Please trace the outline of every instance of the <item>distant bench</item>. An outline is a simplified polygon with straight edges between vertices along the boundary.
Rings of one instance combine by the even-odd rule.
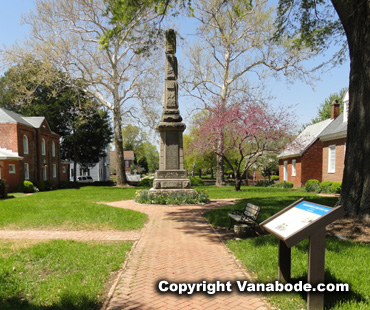
[[[261,207],[254,205],[250,203],[247,203],[244,209],[245,210],[235,210],[228,214],[228,215],[230,219],[230,224],[229,229],[231,229],[233,222],[245,224],[249,226],[253,229],[253,230],[256,235],[256,225],[258,225],[257,220]]]

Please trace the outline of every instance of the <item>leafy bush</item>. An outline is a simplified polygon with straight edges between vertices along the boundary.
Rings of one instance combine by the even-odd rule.
[[[267,187],[271,185],[272,184],[274,183],[271,181],[265,180],[262,180],[258,181],[255,185],[255,186],[260,187]]]
[[[79,184],[74,185],[76,184],[74,182],[66,181],[60,181],[59,186],[60,189],[71,189],[76,187],[76,185],[78,185]]]
[[[276,183],[271,185],[271,187],[286,188],[293,188],[294,184],[291,182],[286,181],[282,181],[278,183]]]
[[[25,180],[26,181],[21,181],[18,185],[17,190],[18,192],[27,193],[32,193],[36,190],[34,190],[34,186],[32,182]]]
[[[152,187],[153,183],[153,179],[151,178],[144,178],[140,181],[139,185],[145,187]]]
[[[45,188],[44,181],[36,181],[35,180],[34,185],[39,191],[45,191]]]
[[[333,193],[340,194],[342,187],[342,183],[340,182],[333,182],[331,186],[331,192]]]
[[[22,192],[27,193],[33,193],[34,191],[34,186],[32,182],[28,181],[25,180],[24,183],[24,191]]]
[[[157,204],[168,205],[175,204],[173,205],[186,204],[199,204],[208,203],[209,199],[208,195],[206,191],[196,191],[192,193],[183,192],[175,191],[177,190],[171,191],[164,191],[150,192],[147,190],[140,190],[136,192],[135,198],[135,202],[145,204]]]
[[[199,177],[190,177],[191,184],[194,186],[203,186],[204,184],[203,180]]]
[[[34,184],[36,188],[38,188],[39,191],[48,191],[58,188],[49,181],[35,181]]]
[[[311,179],[307,181],[305,185],[305,190],[308,192],[314,192],[319,193],[321,191],[320,182],[318,180],[314,179]]]
[[[322,181],[320,184],[320,188],[322,193],[330,193],[332,192],[331,189],[333,182],[331,181]]]
[[[271,175],[270,178],[271,181],[278,181],[279,180],[279,176],[277,175]]]

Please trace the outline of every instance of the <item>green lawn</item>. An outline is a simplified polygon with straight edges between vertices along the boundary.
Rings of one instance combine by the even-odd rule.
[[[103,300],[104,284],[107,280],[111,271],[117,270],[124,260],[126,252],[132,244],[126,243],[87,243],[67,241],[57,241],[36,243],[29,241],[2,241],[0,245],[0,309],[93,309],[99,306]],[[139,229],[146,219],[146,215],[136,212],[114,208],[96,202],[133,199],[138,188],[92,187],[84,187],[80,189],[62,190],[39,193],[29,196],[16,195],[17,198],[0,201],[0,228],[89,229]],[[349,282],[351,291],[347,294],[325,294],[325,309],[370,309],[370,278],[366,275],[370,267],[370,245],[349,242],[327,237],[326,256],[326,282]],[[242,187],[242,191],[236,193],[232,186],[224,187],[205,186],[194,188],[208,191],[210,198],[242,198],[235,205],[210,211],[204,215],[213,225],[226,227],[230,224],[227,214],[233,209],[238,208],[242,209],[247,201],[263,207],[258,220],[262,221],[302,197],[309,201],[333,207],[337,200],[333,197],[322,197],[299,190],[272,188]],[[268,235],[237,241],[230,241],[226,244],[236,256],[256,277],[258,282],[274,281],[277,277],[277,238]],[[292,248],[292,281],[307,280],[307,240]],[[272,305],[285,310],[306,308],[305,294],[276,294],[266,296]]]
[[[132,246],[132,242],[85,242],[63,241],[40,242],[32,241],[9,241],[1,240],[0,245],[0,309],[18,310],[41,309],[99,309],[104,299],[105,284],[113,271],[118,270],[125,260],[126,253]],[[130,199],[134,197],[137,188],[90,187],[83,187],[79,189],[71,189],[37,193],[27,196],[20,194],[9,194],[15,198],[0,201],[0,229],[29,229],[33,228],[42,229],[76,229],[99,230],[106,229],[125,230],[142,228],[147,216],[139,212],[111,207],[96,202]]]
[[[28,229],[32,228],[45,229],[86,230],[123,230],[140,229],[143,225],[147,217],[146,215],[138,212],[111,207],[96,202],[125,200],[134,198],[136,188],[94,187],[83,187],[79,189],[69,189],[35,193],[33,195],[4,200],[0,200],[0,229]]]
[[[133,243],[125,242],[112,242],[108,243],[63,241],[59,240],[49,242],[19,241],[0,242],[0,310],[32,310],[41,309],[76,310],[99,309],[104,301],[105,284],[112,272],[118,270],[124,261],[127,252],[131,247]]]
[[[370,309],[370,278],[367,273],[370,268],[370,245],[340,240],[336,238],[327,238],[326,249],[325,282],[330,283],[350,283],[350,293],[325,293],[325,309],[345,310],[352,309]],[[228,214],[232,209],[243,209],[247,201],[262,207],[258,222],[262,221],[284,208],[301,197],[309,201],[333,207],[338,199],[334,197],[322,197],[299,190],[292,190],[269,188],[251,188],[245,187],[242,192],[230,194],[228,188],[222,188],[217,191],[210,190],[210,196],[214,198],[229,198],[233,197],[246,198],[241,200],[235,205],[206,212],[205,217],[215,226],[228,227],[229,223]],[[278,238],[269,235],[237,241],[228,241],[227,246],[254,276],[258,282],[271,282],[277,280],[278,256]],[[292,282],[299,281],[307,281],[308,253],[308,240],[305,240],[292,248]],[[306,309],[306,294],[291,293],[287,294],[265,294],[271,305],[284,310]]]

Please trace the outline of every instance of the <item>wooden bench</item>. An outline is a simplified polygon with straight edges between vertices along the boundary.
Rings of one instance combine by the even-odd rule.
[[[228,214],[228,215],[230,219],[230,224],[229,229],[231,229],[233,222],[245,224],[249,226],[253,229],[255,235],[256,233],[256,225],[258,225],[257,220],[261,207],[254,205],[250,203],[247,203],[244,209],[245,210],[235,210]]]

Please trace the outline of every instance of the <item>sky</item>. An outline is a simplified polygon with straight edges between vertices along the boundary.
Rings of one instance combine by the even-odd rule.
[[[347,61],[342,65],[320,75],[321,80],[316,82],[313,90],[311,86],[299,80],[292,84],[288,84],[285,80],[278,81],[274,79],[270,80],[268,85],[271,94],[274,98],[270,103],[274,106],[282,105],[293,106],[298,118],[297,129],[302,124],[306,124],[317,115],[318,109],[320,105],[330,94],[338,92],[341,88],[348,87],[349,79],[349,62]],[[8,46],[18,41],[22,41],[29,31],[28,25],[21,25],[21,16],[27,13],[34,8],[33,0],[0,0],[0,49],[4,46]],[[181,54],[181,46],[179,46],[177,54]],[[317,63],[313,62],[312,65],[313,68]],[[183,110],[181,106],[181,97],[180,100],[180,109]],[[184,33],[188,32],[185,29]]]

